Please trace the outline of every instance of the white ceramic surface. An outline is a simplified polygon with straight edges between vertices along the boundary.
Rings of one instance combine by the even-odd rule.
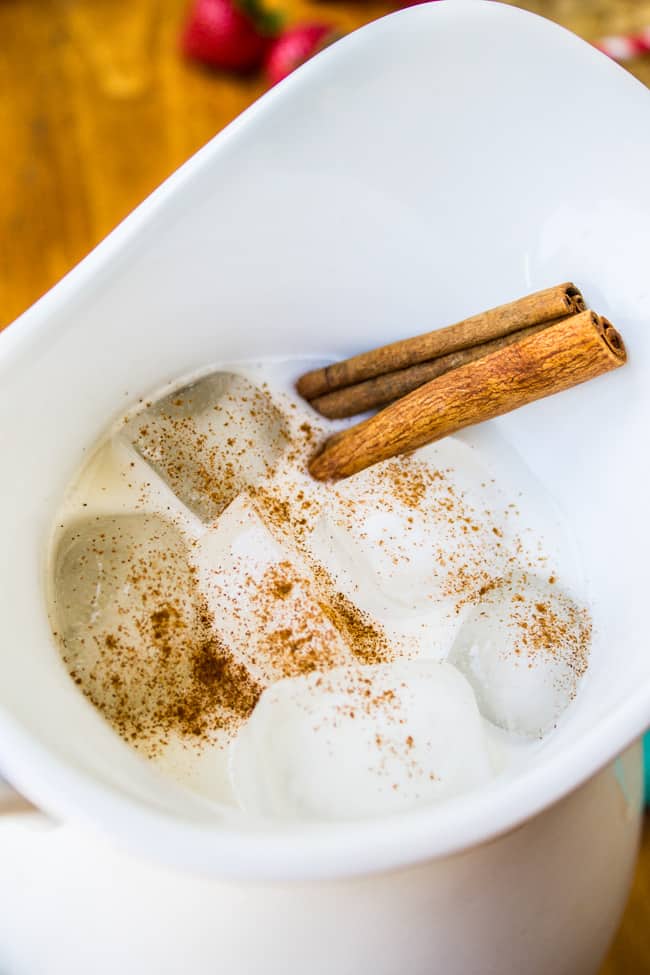
[[[229,883],[187,876],[161,865],[146,864],[73,827],[42,829],[26,819],[0,822],[0,972],[15,975],[301,975],[594,975],[622,911],[637,850],[640,770],[638,745],[610,768],[544,814],[502,838],[471,851],[388,874],[350,880],[272,885]]]
[[[0,443],[3,461],[0,532],[6,554],[0,573],[1,641],[0,764],[23,792],[54,816],[99,830],[139,854],[187,870],[242,881],[340,879],[447,857],[512,830],[584,783],[636,738],[650,721],[650,655],[647,651],[646,584],[649,545],[647,428],[650,412],[647,255],[650,251],[650,94],[624,71],[564,30],[514,8],[470,0],[449,0],[400,12],[343,39],[269,93],[173,176],[70,275],[0,336]],[[631,359],[626,369],[502,419],[497,424],[571,518],[597,610],[598,632],[593,660],[579,703],[533,768],[517,779],[431,809],[370,823],[296,827],[248,823],[233,813],[219,813],[161,779],[111,733],[64,672],[49,632],[43,593],[45,541],[64,486],[110,418],[162,382],[206,364],[253,354],[296,353],[336,356],[439,324],[571,277],[582,287],[589,301],[621,327]],[[478,916],[493,917],[494,887],[482,881],[478,861],[498,844],[431,865],[428,881],[435,904],[473,902]],[[527,923],[533,953],[566,930],[561,905],[537,928],[525,906],[536,886],[534,865],[553,853],[555,842],[542,823],[526,825],[531,842],[514,847],[521,866],[517,922]],[[451,915],[436,907],[435,938],[448,975],[467,975],[462,946],[475,937],[485,959],[501,957],[503,973],[521,970],[487,928],[447,938]],[[621,858],[608,866],[615,895],[605,911],[611,922],[619,908],[638,825],[638,807],[628,818]],[[368,942],[364,958],[368,965],[378,960]]]

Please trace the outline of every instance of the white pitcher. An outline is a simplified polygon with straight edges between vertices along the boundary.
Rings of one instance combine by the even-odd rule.
[[[346,37],[277,86],[176,173],[50,293],[0,336],[1,576],[0,765],[18,789],[59,825],[35,830],[31,819],[8,815],[0,823],[0,971],[10,973],[214,973],[234,975],[402,975],[593,975],[620,918],[634,861],[640,818],[640,751],[630,747],[650,722],[648,442],[650,415],[650,94],[624,71],[561,28],[513,8],[470,0],[449,0],[400,12]],[[589,674],[561,729],[526,772],[440,806],[372,822],[296,826],[251,824],[233,810],[220,813],[163,778],[120,741],[71,682],[49,632],[44,593],[46,540],[64,487],[110,419],[162,383],[212,362],[272,354],[343,355],[449,322],[569,278],[622,331],[630,356],[625,369],[495,421],[571,521],[594,605],[596,636]]]

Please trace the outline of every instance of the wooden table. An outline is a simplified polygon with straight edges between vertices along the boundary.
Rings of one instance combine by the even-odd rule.
[[[177,53],[177,37],[185,0],[6,0],[0,3],[0,143],[3,149],[0,171],[0,327],[8,323],[50,287],[160,182],[261,93],[265,85],[258,77],[241,80],[212,74],[183,62]],[[523,0],[520,5],[552,18],[591,40],[610,32],[633,30],[650,24],[650,3],[645,0]],[[639,975],[650,972],[650,830],[646,830],[635,883],[623,924],[601,975]],[[346,32],[393,9],[382,0],[359,0],[343,3],[284,0],[291,21],[309,17],[330,20]],[[629,69],[650,85],[650,57],[630,63]]]

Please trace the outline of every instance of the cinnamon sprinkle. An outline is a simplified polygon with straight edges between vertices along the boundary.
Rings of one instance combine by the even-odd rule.
[[[293,428],[267,394],[238,376],[224,385],[215,402],[201,399],[194,383],[154,404],[149,416],[131,418],[123,429],[138,451],[186,506],[205,522],[215,519],[237,495],[244,494],[287,556],[269,565],[262,577],[244,577],[243,585],[255,587],[254,609],[240,621],[243,638],[255,645],[255,659],[250,660],[220,635],[220,626],[199,589],[197,569],[191,566],[183,529],[158,515],[144,513],[86,519],[70,525],[60,541],[56,575],[60,593],[62,578],[75,578],[75,587],[56,602],[57,633],[71,677],[121,736],[151,758],[160,754],[174,735],[201,747],[219,735],[232,736],[251,713],[271,673],[273,679],[322,673],[346,663],[381,664],[409,655],[403,646],[395,646],[381,625],[357,605],[357,592],[343,592],[341,585],[314,556],[309,545],[321,519],[333,519],[355,547],[369,550],[368,576],[380,559],[385,587],[424,551],[431,552],[426,582],[437,601],[447,603],[450,616],[470,605],[488,607],[496,589],[512,590],[510,619],[518,634],[516,653],[529,661],[541,653],[570,654],[576,676],[586,669],[590,635],[590,620],[576,606],[574,614],[541,597],[530,607],[518,590],[524,570],[555,585],[556,577],[542,556],[531,555],[514,528],[519,510],[511,503],[497,511],[461,490],[452,472],[411,454],[394,458],[363,472],[363,490],[347,481],[326,490],[310,483],[303,469],[318,432],[298,415]],[[366,708],[395,709],[394,693],[371,694],[358,687],[346,713],[352,718]],[[256,443],[237,420],[244,404],[247,419],[259,421],[275,444],[260,460]],[[381,532],[369,539],[369,518],[378,512]],[[278,481],[275,467],[294,470],[294,480]],[[401,737],[405,756],[415,746],[411,735]],[[113,595],[111,604],[101,604],[101,589]],[[147,484],[138,503],[150,504]]]
[[[153,758],[175,733],[200,743],[219,730],[233,733],[251,712],[261,692],[244,667],[238,664],[214,632],[214,622],[187,567],[185,546],[175,528],[150,515],[135,515],[119,518],[95,518],[89,527],[71,528],[61,543],[57,576],[75,576],[75,602],[56,604],[63,657],[75,681],[121,736]],[[116,595],[108,607],[100,602],[103,587]]]

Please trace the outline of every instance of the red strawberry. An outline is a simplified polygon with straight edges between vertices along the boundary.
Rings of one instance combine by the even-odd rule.
[[[277,38],[269,48],[265,63],[267,77],[270,83],[274,85],[288,75],[296,68],[336,39],[338,35],[331,25],[320,23],[307,23],[290,28]]]
[[[275,17],[258,6],[257,0],[195,0],[181,37],[181,47],[186,56],[218,68],[246,72],[260,65],[272,37],[277,31],[278,25]]]

